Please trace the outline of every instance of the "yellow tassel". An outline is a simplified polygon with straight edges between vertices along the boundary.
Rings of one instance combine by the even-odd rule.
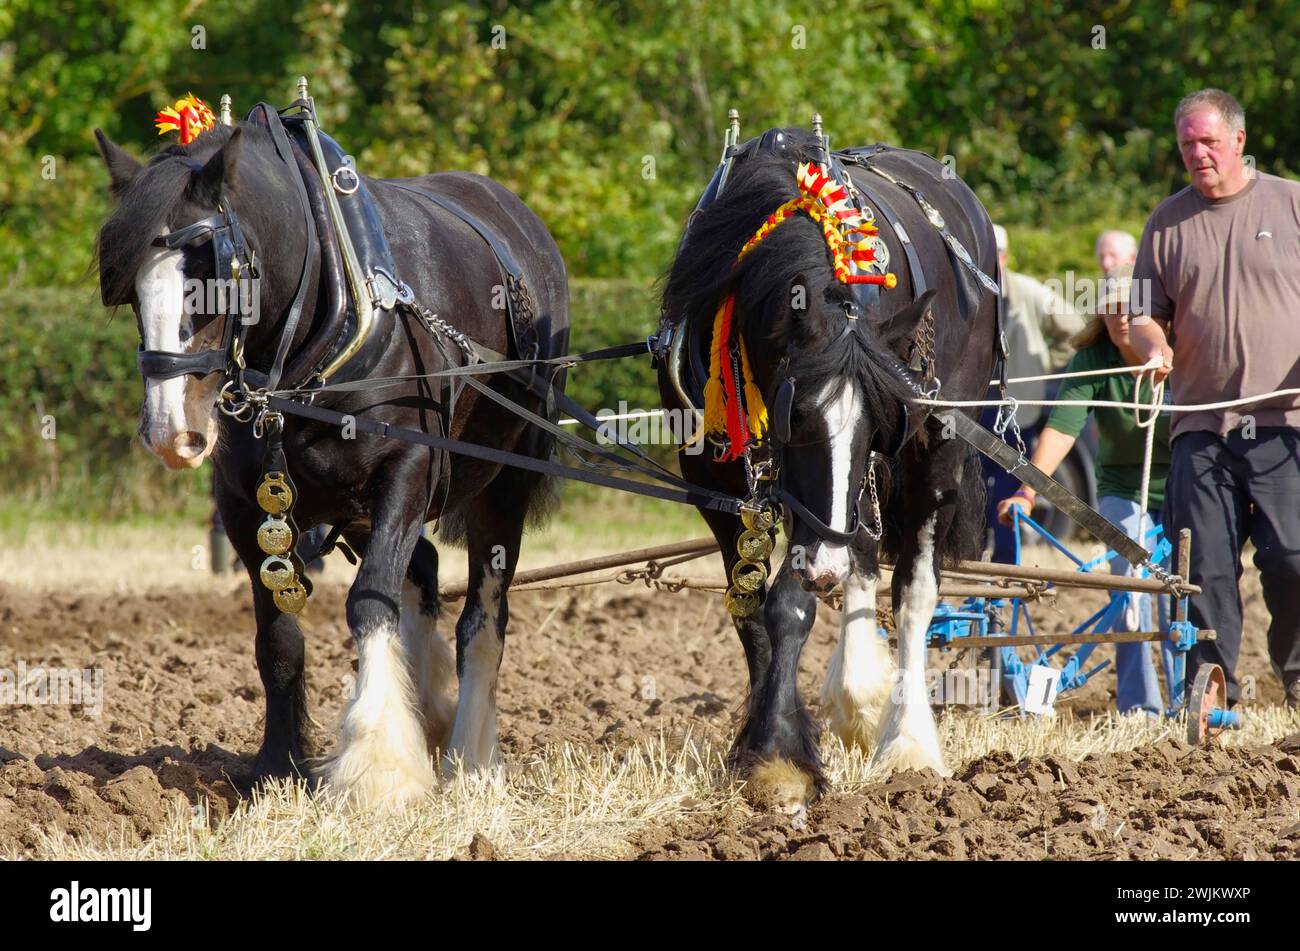
[[[722,354],[727,342],[722,339],[722,326],[726,302],[725,297],[717,309],[712,333],[709,374],[704,393],[704,408],[703,431],[710,434],[717,433],[726,433],[725,394],[722,376]]]
[[[762,440],[768,427],[767,409],[760,390],[754,380],[746,348],[742,338],[740,346],[744,387],[743,391],[748,418],[749,429],[755,440]]]

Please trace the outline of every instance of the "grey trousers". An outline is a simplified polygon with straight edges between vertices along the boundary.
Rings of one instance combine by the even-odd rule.
[[[1227,678],[1229,702],[1235,703],[1241,695],[1235,669],[1242,641],[1241,553],[1248,538],[1256,546],[1255,563],[1260,572],[1265,603],[1271,615],[1266,642],[1274,669],[1286,687],[1300,678],[1300,430],[1287,427],[1261,427],[1247,440],[1239,429],[1224,437],[1204,430],[1182,434],[1173,441],[1164,515],[1171,540],[1184,527],[1192,529],[1191,581],[1203,587],[1203,593],[1190,599],[1189,619],[1199,628],[1215,630],[1218,639],[1198,642],[1188,657],[1187,684],[1190,689],[1200,663],[1220,664]]]

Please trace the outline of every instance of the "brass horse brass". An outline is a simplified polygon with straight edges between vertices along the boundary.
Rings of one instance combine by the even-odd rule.
[[[731,580],[736,589],[743,593],[756,593],[762,589],[767,577],[767,570],[764,565],[740,561],[734,565],[731,574]]]
[[[266,474],[257,489],[257,500],[260,507],[265,511],[273,515],[279,515],[288,512],[293,502],[293,493],[283,473],[278,471],[271,471]]]
[[[775,512],[771,509],[766,508],[758,511],[742,509],[740,515],[744,527],[752,532],[766,532],[775,527],[776,521]]]
[[[738,591],[734,588],[727,591],[725,595],[726,606],[731,616],[741,618],[751,616],[757,609],[759,605],[759,599],[756,593]]]
[[[260,579],[265,587],[274,592],[279,592],[297,583],[296,573],[292,564],[284,557],[273,555],[264,560],[260,569]]]
[[[293,541],[293,533],[286,519],[282,516],[270,515],[260,526],[257,533],[257,542],[262,551],[269,555],[285,555],[290,551]]]
[[[774,541],[767,532],[745,531],[740,536],[737,542],[737,552],[742,559],[751,562],[763,562],[767,560],[773,551]]]
[[[273,592],[273,599],[277,607],[281,612],[289,614],[296,614],[300,612],[307,602],[307,590],[295,581],[287,587]]]

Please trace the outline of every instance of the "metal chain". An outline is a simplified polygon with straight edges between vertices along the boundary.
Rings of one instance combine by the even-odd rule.
[[[1016,417],[1018,406],[1018,402],[1014,397],[1004,396],[1006,403],[999,406],[997,415],[994,425],[994,433],[1005,441],[1005,432],[1008,426],[1012,429],[1019,458],[1015,467],[1007,472],[1010,474],[1028,462],[1026,446]]]
[[[878,496],[875,472],[876,468],[876,461],[874,454],[868,459],[867,484],[875,527],[874,531],[864,526],[864,530],[873,541],[879,541],[883,535],[883,529],[882,518]]]
[[[413,301],[406,305],[424,324],[431,333],[444,336],[452,340],[464,353],[469,363],[476,363],[478,358],[467,335],[460,331],[428,309]]]

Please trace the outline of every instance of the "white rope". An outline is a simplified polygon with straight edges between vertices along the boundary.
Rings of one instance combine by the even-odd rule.
[[[1155,358],[1147,364],[1116,368],[1107,368],[1010,378],[1005,382],[1012,384],[1104,375],[1109,375],[1125,373],[1133,373],[1158,367],[1160,363]],[[991,386],[1000,385],[1002,381],[998,378],[990,381]]]
[[[622,414],[596,415],[597,420],[602,423],[660,416],[669,411],[663,408],[653,410],[639,411]],[[565,418],[558,421],[558,425],[575,425],[581,421],[573,418]]]
[[[956,401],[939,399],[917,398],[913,402],[922,405],[955,408],[968,408],[992,406],[1043,406],[1047,407],[1068,406],[1133,409],[1135,404],[1127,401],[1083,400],[981,400]],[[1273,391],[1264,394],[1216,403],[1194,404],[1161,404],[1155,411],[1173,413],[1215,411],[1256,403],[1279,397],[1300,395],[1300,387]]]

